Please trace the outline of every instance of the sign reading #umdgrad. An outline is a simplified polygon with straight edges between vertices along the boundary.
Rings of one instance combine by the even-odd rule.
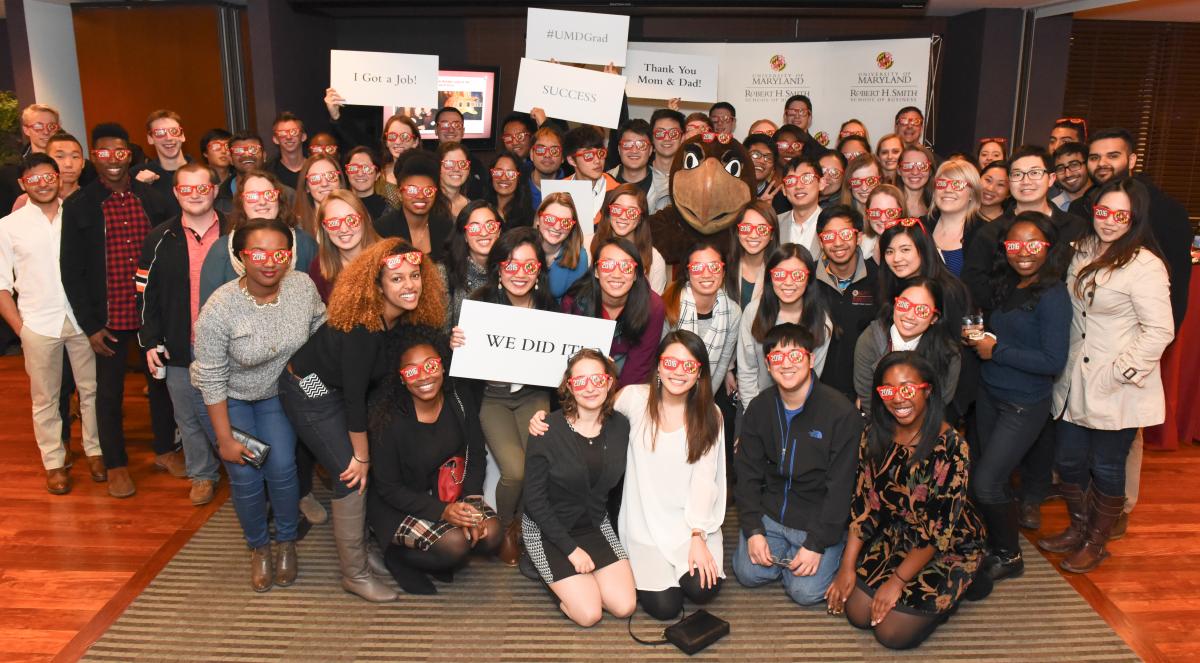
[[[718,57],[712,56],[630,49],[627,55],[627,62],[624,74],[627,79],[626,91],[630,97],[653,99],[669,99],[677,97],[684,101],[713,102],[718,101]]]
[[[526,57],[539,60],[554,60],[574,63],[625,66],[629,27],[629,17],[611,14],[581,12],[530,8],[527,16]]]
[[[594,348],[607,355],[611,350],[616,321],[590,318],[575,315],[465,300],[462,307],[458,325],[463,331],[466,341],[465,345],[455,350],[450,376],[551,387],[557,387],[560,383],[569,358],[581,348]]]
[[[514,102],[514,111],[527,112],[534,108],[542,108],[547,116],[569,121],[600,126],[614,129],[618,127],[622,98],[626,83],[625,76],[609,74],[571,66],[544,62],[522,57]]]
[[[438,107],[437,92],[439,56],[339,50],[330,50],[330,85],[350,104],[376,106],[392,106],[434,108]]]

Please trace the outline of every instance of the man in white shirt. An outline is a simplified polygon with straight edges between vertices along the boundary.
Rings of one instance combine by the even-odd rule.
[[[788,164],[782,182],[784,195],[793,208],[779,216],[779,231],[780,243],[795,243],[807,248],[812,256],[817,259],[821,254],[821,247],[817,237],[817,219],[821,212],[820,202],[822,167],[816,158],[803,153]]]
[[[99,442],[95,409],[96,396],[95,357],[87,337],[77,323],[62,285],[60,274],[60,244],[62,221],[62,208],[59,196],[57,163],[47,154],[36,153],[28,156],[22,164],[18,184],[28,196],[28,204],[0,220],[0,315],[20,336],[30,383],[35,436],[47,475],[47,490],[53,494],[66,494],[71,488],[67,465],[67,452],[62,440],[63,420],[59,413],[64,348],[68,354],[79,395],[83,442],[92,479],[103,481],[106,473]],[[13,297],[19,292],[19,304]]]
[[[648,207],[651,214],[671,205],[670,178],[671,167],[675,156],[683,142],[684,115],[676,110],[659,108],[653,113],[650,120],[652,131],[652,143],[654,155],[651,165],[651,189],[648,195]]]

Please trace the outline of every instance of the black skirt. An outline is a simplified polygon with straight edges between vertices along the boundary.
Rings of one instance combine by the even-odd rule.
[[[543,580],[549,584],[578,574],[569,559],[567,554],[545,538],[537,524],[527,516],[522,517],[522,532],[526,550]],[[620,560],[628,559],[626,554],[608,519],[606,517],[599,527],[591,525],[570,530],[570,535],[579,547],[587,553],[594,562],[595,570],[599,570]]]

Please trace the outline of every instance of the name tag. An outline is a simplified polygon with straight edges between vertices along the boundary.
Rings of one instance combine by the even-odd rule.
[[[851,301],[852,305],[875,305],[875,298],[873,293],[863,290],[855,289],[851,291]]]

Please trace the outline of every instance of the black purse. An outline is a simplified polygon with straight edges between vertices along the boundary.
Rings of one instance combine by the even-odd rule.
[[[645,641],[632,633],[632,614],[629,619],[628,630],[631,637],[640,644],[651,646],[670,643],[688,655],[694,655],[730,633],[730,623],[715,616],[703,609],[699,609],[663,630],[663,639],[655,641]]]
[[[234,427],[231,427],[233,439],[243,445],[247,450],[253,454],[253,458],[243,453],[241,457],[245,461],[257,469],[261,469],[271,449],[270,445],[251,435]]]

